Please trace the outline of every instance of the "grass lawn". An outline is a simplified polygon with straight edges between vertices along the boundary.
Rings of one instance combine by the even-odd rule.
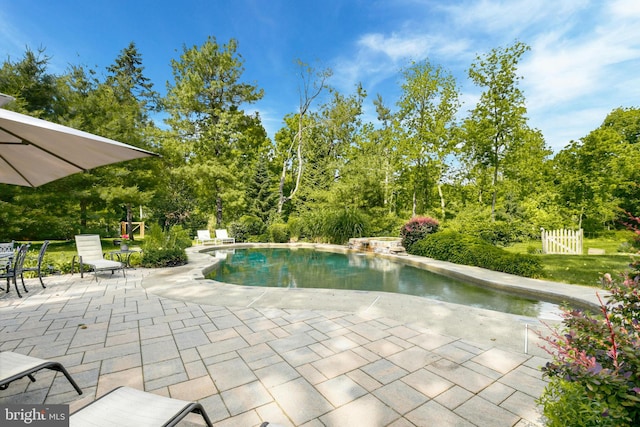
[[[632,255],[537,255],[541,260],[544,267],[544,270],[542,279],[566,283],[593,286],[599,286],[601,277],[606,273],[610,273],[612,277],[616,277],[620,273],[628,270],[628,266],[632,260]]]
[[[542,279],[566,283],[593,286],[599,286],[602,275],[609,272],[614,278],[622,272],[627,271],[630,263],[633,259],[633,255],[616,252],[623,242],[627,241],[623,233],[613,238],[589,239],[583,239],[583,255],[550,255],[536,254],[540,258],[544,267],[544,271]],[[522,253],[528,253],[531,248],[537,251],[541,251],[542,245],[540,241],[518,243],[504,249],[511,252]],[[596,248],[605,250],[605,255],[587,255],[588,248]],[[639,258],[636,254],[635,259]]]
[[[64,273],[70,273],[72,261],[77,254],[75,240],[62,241],[52,240],[46,252],[43,265],[46,266],[50,265],[57,271]],[[25,265],[36,265],[34,264],[43,241],[32,241],[28,253],[28,258]],[[102,238],[101,241],[103,253],[107,254],[111,251],[119,249],[119,246],[115,246],[113,242],[114,238]],[[136,254],[131,259],[131,265],[139,264],[140,260],[140,255]],[[134,243],[129,246],[140,246],[142,241],[138,239]],[[77,259],[76,261],[76,272],[77,268]],[[29,277],[28,273],[25,277]]]

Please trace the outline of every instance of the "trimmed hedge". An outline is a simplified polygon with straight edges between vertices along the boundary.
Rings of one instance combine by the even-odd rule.
[[[183,248],[175,247],[173,248],[154,248],[145,250],[143,257],[142,264],[143,267],[151,268],[172,267],[179,266],[187,264],[187,258],[185,250]]]
[[[476,266],[488,269],[517,275],[525,277],[539,277],[542,272],[542,265],[539,259],[532,255],[528,255],[511,253],[494,246],[479,238],[455,232],[449,231],[432,234],[412,245],[408,252],[414,255],[423,256],[459,264]]]

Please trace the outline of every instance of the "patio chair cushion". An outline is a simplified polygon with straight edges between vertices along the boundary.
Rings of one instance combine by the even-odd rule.
[[[215,229],[216,239],[222,243],[235,243],[235,238],[231,237],[230,238],[226,229]]]
[[[209,427],[213,426],[203,407],[198,403],[181,400],[158,395],[128,387],[118,387],[95,401],[75,412],[70,417],[70,426],[96,426],[143,427],[172,426],[176,424],[191,412],[199,413]]]
[[[0,352],[0,389],[6,389],[11,382],[18,380],[26,376],[34,383],[35,379],[32,374],[43,369],[50,369],[63,373],[78,393],[82,394],[81,390],[65,368],[60,363],[33,357],[9,351]]]
[[[216,243],[217,239],[211,237],[210,234],[209,230],[197,230],[197,234],[196,243],[197,245],[199,241],[201,244],[205,244],[207,242],[212,242]]]
[[[93,267],[97,281],[97,271],[111,270],[112,272],[120,268],[125,276],[124,270],[125,264],[120,262],[105,259],[103,253],[99,235],[76,235],[75,237],[80,269],[81,277],[83,277],[83,271],[85,265]],[[75,256],[72,265],[72,271],[73,269],[75,260]]]

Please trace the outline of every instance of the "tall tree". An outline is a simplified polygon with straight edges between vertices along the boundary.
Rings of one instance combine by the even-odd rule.
[[[307,133],[312,132],[309,128],[309,119],[310,109],[314,101],[322,92],[326,88],[326,84],[333,72],[329,69],[318,71],[298,59],[298,66],[300,71],[299,104],[298,111],[295,116],[291,116],[285,121],[290,129],[297,129],[291,138],[286,131],[280,133],[279,156],[282,160],[282,169],[279,188],[279,198],[276,213],[281,214],[286,203],[293,199],[300,188],[305,162],[305,144],[307,140]],[[287,174],[295,170],[295,179],[288,195],[285,195],[285,185],[287,178]],[[295,118],[295,128],[291,127],[293,118]]]
[[[104,120],[115,138],[139,147],[149,148],[145,143],[147,135],[154,126],[149,117],[150,109],[154,107],[158,97],[149,78],[145,77],[142,57],[135,44],[131,42],[116,59],[114,64],[107,68],[108,74],[101,91],[104,98],[103,103],[110,103],[117,106],[117,114],[107,116],[113,120]],[[153,170],[146,161],[126,162],[115,165],[110,168],[112,178],[102,184],[100,191],[102,198],[110,202],[123,205],[125,209],[126,234],[133,239],[133,217],[134,207],[148,204],[153,196]]]
[[[445,213],[445,200],[442,188],[442,178],[447,167],[446,159],[453,151],[455,144],[453,130],[456,125],[455,117],[460,106],[459,94],[454,77],[447,71],[426,61],[414,64],[403,72],[404,80],[401,97],[398,103],[400,124],[407,134],[401,150],[411,166],[413,190],[412,216],[416,215],[419,192],[426,196],[429,190],[428,181],[435,182],[439,196],[441,213],[444,219]],[[427,207],[427,201],[423,200],[424,206]]]
[[[366,157],[378,158],[380,163],[376,171],[384,173],[381,182],[383,189],[383,205],[390,214],[398,212],[398,205],[396,201],[399,188],[397,180],[401,167],[402,153],[400,153],[399,148],[401,138],[398,131],[399,127],[398,119],[385,104],[380,94],[378,94],[373,102],[376,110],[378,121],[383,125],[373,133],[371,138],[367,138],[366,135],[361,139],[363,143],[364,153]]]
[[[240,81],[244,70],[242,57],[237,53],[238,42],[232,38],[226,45],[220,45],[214,37],[210,37],[200,46],[184,47],[180,59],[171,61],[175,83],[169,84],[165,104],[169,113],[167,121],[181,142],[186,145],[187,159],[185,165],[202,199],[202,206],[215,212],[216,224],[223,226],[223,202],[234,204],[244,193],[244,176],[249,173],[260,151],[264,150],[268,141],[258,115],[247,115],[241,108],[262,98],[264,92],[256,86]]]
[[[556,182],[568,214],[577,218],[578,225],[590,231],[600,230],[604,227],[615,227],[620,219],[626,218],[624,212],[637,213],[640,209],[640,173],[637,166],[640,162],[640,145],[637,141],[640,133],[640,108],[614,109],[605,119],[602,125],[578,141],[573,141],[570,145],[555,156]]]
[[[47,119],[55,118],[55,105],[58,77],[48,72],[47,68],[51,58],[45,54],[45,48],[40,48],[35,52],[27,48],[22,58],[15,62],[7,59],[0,68],[0,92],[13,96],[16,100],[9,107],[18,111],[24,112],[30,115]]]
[[[309,140],[307,152],[307,160],[308,168],[304,175],[304,181],[306,185],[306,194],[316,202],[325,203],[328,199],[333,186],[344,178],[345,168],[353,156],[352,151],[356,145],[362,126],[361,118],[362,112],[362,106],[366,93],[360,84],[353,95],[346,96],[332,89],[331,88],[329,100],[321,106],[317,116],[317,129]]]
[[[517,85],[521,77],[517,75],[517,66],[524,53],[530,49],[527,45],[516,41],[513,45],[502,48],[492,49],[490,53],[476,57],[469,70],[469,76],[476,85],[484,88],[479,101],[465,123],[468,152],[477,164],[491,171],[491,217],[495,219],[496,204],[500,175],[503,168],[503,160],[510,150],[523,142],[523,132],[526,128],[526,109],[524,95]]]

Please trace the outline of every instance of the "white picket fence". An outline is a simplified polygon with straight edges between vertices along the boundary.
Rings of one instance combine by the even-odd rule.
[[[545,254],[572,254],[581,255],[583,252],[583,230],[570,230],[564,229],[548,231],[541,229],[542,239],[542,252]]]

